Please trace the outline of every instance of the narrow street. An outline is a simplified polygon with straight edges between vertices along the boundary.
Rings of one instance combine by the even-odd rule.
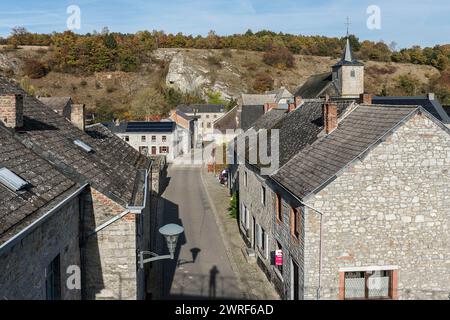
[[[233,271],[210,204],[206,195],[201,177],[201,167],[194,167],[170,166],[168,170],[168,185],[162,196],[164,203],[164,223],[177,223],[185,227],[185,233],[180,237],[177,254],[176,261],[164,261],[164,293],[165,299],[236,299],[243,298],[236,276]]]

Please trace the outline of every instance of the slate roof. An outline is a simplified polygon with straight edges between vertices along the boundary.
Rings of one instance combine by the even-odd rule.
[[[408,96],[404,97],[400,96],[390,96],[386,97],[382,96],[372,97],[372,104],[393,105],[397,106],[402,105],[410,105],[414,106],[419,105],[421,106],[436,118],[445,124],[450,124],[450,118],[438,100],[435,99],[431,100],[425,96]]]
[[[240,129],[244,130],[244,131],[249,129],[260,117],[264,115],[264,106],[262,105],[244,105],[241,107],[240,120]]]
[[[72,102],[71,97],[39,97],[39,100],[43,103],[51,108],[55,111],[61,113],[63,112],[65,107],[71,102]]]
[[[300,96],[304,99],[313,99],[318,98],[327,94],[330,96],[339,96],[337,87],[332,80],[332,72],[327,73],[319,74],[309,77],[305,83],[300,87],[299,87],[295,93],[296,97]]]
[[[177,106],[177,110],[187,114],[196,113],[225,113],[226,111],[224,106],[222,105],[208,104],[193,104],[191,105],[181,105]]]
[[[279,149],[280,155],[280,166],[282,166],[288,162],[294,155],[308,145],[313,143],[317,138],[318,135],[323,129],[324,124],[322,111],[324,100],[310,100],[312,101],[307,101],[294,111],[290,113],[280,121],[273,126],[272,129],[278,129],[280,141]],[[347,109],[353,102],[352,100],[335,101],[338,108],[338,117],[342,116]]]
[[[293,157],[304,148],[313,143],[319,138],[319,134],[323,131],[323,119],[322,110],[324,99],[316,99],[314,100],[305,100],[303,104],[295,110],[286,114],[278,119],[271,122],[269,121],[265,122],[266,127],[260,127],[257,129],[268,129],[268,136],[272,135],[272,130],[277,129],[279,134],[278,154],[279,160],[279,167],[283,166]],[[353,104],[354,100],[341,100],[332,101],[338,106],[338,117],[341,117],[349,108]],[[249,160],[249,151],[258,153],[255,145],[250,145],[246,150],[246,159]],[[271,140],[269,138],[267,148],[269,154],[272,155],[271,145],[270,147]],[[257,163],[250,163],[258,169],[262,169],[264,165]]]
[[[88,183],[94,188],[122,206],[126,206],[133,201],[135,189],[135,181],[144,169],[148,169],[148,158],[142,155],[138,151],[127,149],[120,149],[111,153],[111,146],[93,137],[73,126],[70,122],[37,99],[28,95],[17,85],[8,81],[5,77],[0,77],[0,94],[9,93],[15,93],[24,95],[24,126],[16,136],[24,145],[51,163],[72,180],[81,184]],[[80,140],[93,148],[93,152],[88,153],[74,144],[74,140]]]
[[[276,101],[277,93],[269,93],[267,94],[242,94],[242,105],[247,106],[261,106],[267,103],[276,103]]]
[[[299,198],[304,198],[327,182],[332,180],[338,172],[344,168],[355,159],[363,154],[386,134],[409,116],[421,109],[417,106],[404,107],[394,106],[387,106],[361,105],[347,115],[339,124],[338,128],[330,134],[322,137],[296,155],[275,174],[271,177]]]
[[[22,191],[13,192],[4,185],[0,183],[0,244],[5,242],[34,221],[77,189],[78,185],[59,172],[52,165],[32,151],[28,149],[20,142],[15,138],[11,132],[0,125],[0,168],[7,168],[30,184]]]

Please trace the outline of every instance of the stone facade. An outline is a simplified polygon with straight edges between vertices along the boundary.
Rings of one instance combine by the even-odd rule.
[[[364,93],[364,66],[340,66],[333,74],[337,76],[337,81],[340,92],[340,96],[347,98],[355,98],[359,96]]]
[[[342,268],[355,268],[393,266],[398,267],[398,286],[397,295],[399,299],[448,299],[450,292],[450,257],[448,249],[450,245],[450,181],[448,173],[450,169],[450,135],[438,125],[423,115],[417,115],[399,128],[383,142],[377,146],[362,160],[354,164],[316,195],[306,202],[318,211],[308,210],[305,216],[305,249],[304,254],[305,284],[305,299],[315,299],[319,282],[320,232],[320,211],[324,216],[323,225],[321,287],[321,299],[337,299],[339,292],[339,273]]]
[[[282,276],[276,269],[273,264],[274,259],[273,256],[274,252],[277,248],[273,236],[273,229],[275,214],[275,196],[273,192],[267,184],[266,179],[253,170],[251,166],[247,165],[240,165],[238,170],[239,196],[239,225],[241,233],[248,246],[254,249],[257,256],[257,262],[262,271],[266,274],[267,278],[273,283],[281,295],[283,291]],[[259,241],[265,242],[263,249],[258,245],[258,234],[256,230],[258,226],[264,230],[265,237]],[[262,200],[262,188],[265,187],[265,206]],[[245,217],[244,207],[248,212],[248,218]]]
[[[60,260],[61,288],[61,298],[65,300],[81,300],[81,290],[73,289],[69,290],[66,284],[69,276],[73,274],[67,272],[69,266],[80,266],[79,232],[80,228],[79,221],[79,197],[76,197],[55,212],[45,221],[39,225],[21,240],[6,249],[0,249],[0,300],[6,299],[11,300],[46,300],[46,271],[52,261],[59,255]]]

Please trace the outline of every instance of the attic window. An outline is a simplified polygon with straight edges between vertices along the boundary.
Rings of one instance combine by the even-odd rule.
[[[30,184],[24,180],[8,169],[4,168],[0,168],[0,183],[4,185],[13,191],[18,191],[22,190]]]
[[[93,148],[87,144],[83,142],[80,140],[74,140],[74,144],[78,146],[84,150],[85,151],[89,153],[93,152]]]

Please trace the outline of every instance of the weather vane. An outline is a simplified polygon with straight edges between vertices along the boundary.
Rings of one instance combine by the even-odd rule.
[[[347,39],[349,36],[349,28],[351,24],[350,21],[350,19],[347,15],[346,23],[345,23],[347,27]]]

